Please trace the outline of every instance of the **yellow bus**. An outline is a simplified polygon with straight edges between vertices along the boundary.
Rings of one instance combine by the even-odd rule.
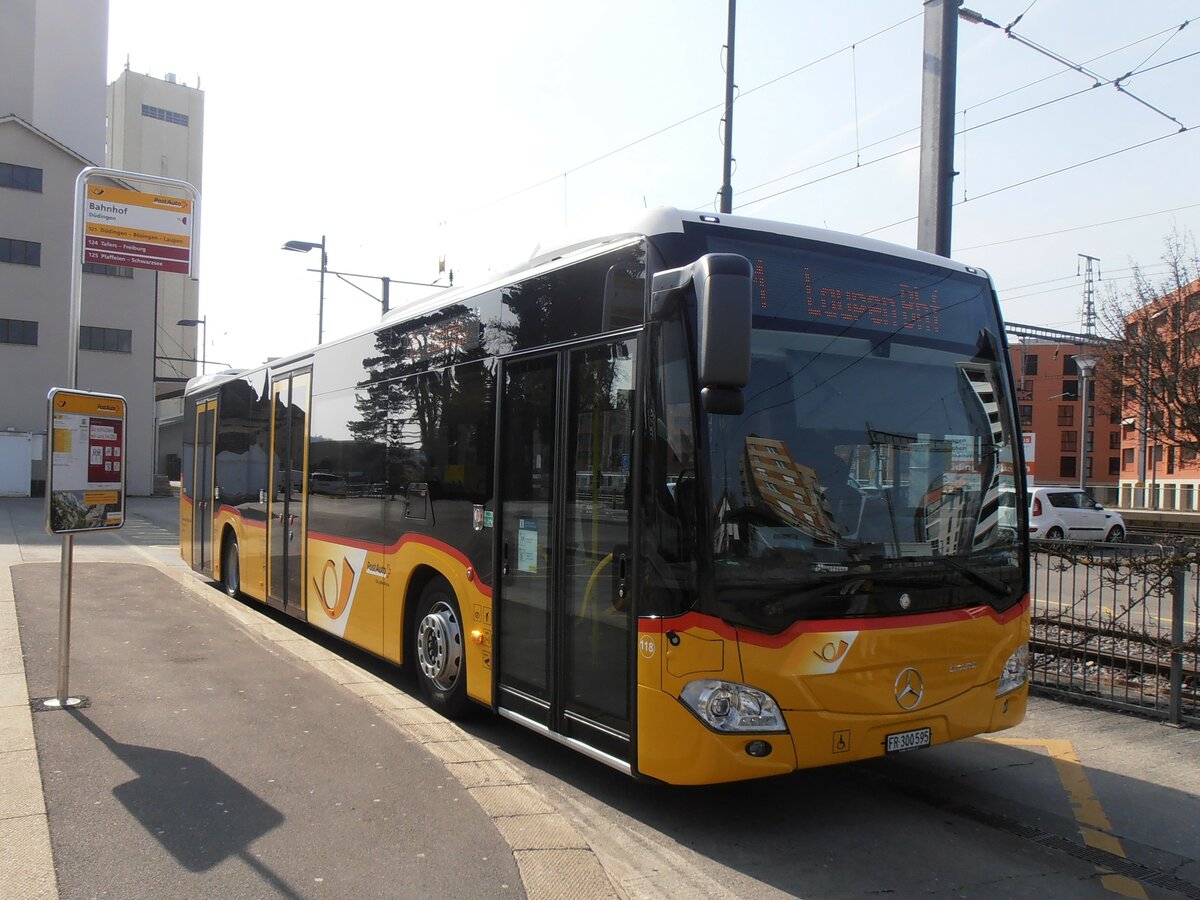
[[[614,234],[556,249],[479,288],[449,290],[387,314],[376,328],[252,369],[196,378],[186,388],[180,551],[196,572],[413,671],[429,704],[451,718],[480,705],[633,776],[684,785],[732,781],[908,751],[1014,726],[1026,713],[1029,623],[1027,515],[1011,373],[996,295],[987,273],[941,258],[859,237],[733,216],[654,210]]]

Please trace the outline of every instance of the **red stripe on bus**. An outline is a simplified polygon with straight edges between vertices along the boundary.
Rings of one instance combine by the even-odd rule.
[[[426,536],[417,534],[406,534],[391,545],[384,545],[377,542],[362,541],[353,539],[339,538],[323,533],[310,531],[308,535],[309,539],[317,539],[340,546],[350,547],[387,554],[394,554],[406,543],[412,542],[427,546],[449,555],[465,567],[477,572],[478,570],[467,556],[453,546]],[[492,587],[475,578],[474,583],[480,592],[490,598],[492,594]]]
[[[1003,612],[998,612],[987,605],[901,617],[831,619],[799,621],[777,635],[765,634],[733,626],[714,616],[691,611],[679,617],[646,619],[639,620],[639,632],[656,633],[666,630],[706,629],[727,640],[741,640],[754,645],[777,648],[787,645],[804,633],[839,631],[863,631],[923,627],[988,617],[1000,624],[1007,624],[1025,614],[1029,607],[1030,595],[1026,594],[1019,602]]]

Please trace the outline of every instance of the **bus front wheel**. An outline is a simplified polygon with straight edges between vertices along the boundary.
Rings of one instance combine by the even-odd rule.
[[[416,662],[416,673],[422,692],[431,706],[449,718],[459,717],[466,710],[466,689],[465,634],[458,603],[453,591],[445,581],[439,578],[426,585],[417,602],[413,637],[412,657]]]

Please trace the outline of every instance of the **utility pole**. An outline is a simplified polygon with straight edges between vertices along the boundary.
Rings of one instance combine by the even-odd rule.
[[[728,9],[726,56],[726,88],[724,114],[724,145],[723,178],[720,193],[719,212],[723,214],[732,213],[732,130],[734,90],[734,44],[735,34],[736,0],[729,0]]]
[[[1096,335],[1097,319],[1094,298],[1093,265],[1095,262],[1095,274],[1098,281],[1101,277],[1098,264],[1100,259],[1081,253],[1077,255],[1079,259],[1086,261],[1084,302],[1082,324],[1084,334],[1091,335]],[[1077,275],[1080,273],[1077,265]]]
[[[955,173],[953,167],[954,115],[956,83],[957,31],[958,10],[962,0],[925,0],[920,165],[917,245],[919,249],[949,257],[951,246],[952,187]]]

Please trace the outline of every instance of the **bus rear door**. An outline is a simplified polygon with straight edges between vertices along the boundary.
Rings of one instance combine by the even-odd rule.
[[[195,450],[193,459],[192,532],[192,567],[197,571],[211,576],[213,572],[212,555],[212,532],[216,506],[214,492],[214,451],[217,416],[217,398],[212,398],[197,401],[194,425],[195,431]]]
[[[589,748],[620,764],[630,762],[631,572],[632,489],[629,462],[633,457],[635,341],[631,339],[537,355],[504,363],[500,420],[500,567],[498,613],[498,704],[502,714]]]

